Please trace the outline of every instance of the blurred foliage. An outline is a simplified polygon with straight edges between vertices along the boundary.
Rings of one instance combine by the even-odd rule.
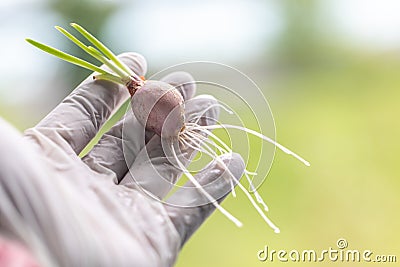
[[[273,52],[274,58],[277,62],[276,63],[282,64],[286,67],[302,67],[317,63],[321,63],[326,61],[327,51],[330,45],[323,33],[329,30],[329,25],[325,24],[321,25],[321,1],[315,0],[300,0],[298,1],[286,0],[275,1],[279,8],[283,23],[283,27],[275,42],[275,48]]]

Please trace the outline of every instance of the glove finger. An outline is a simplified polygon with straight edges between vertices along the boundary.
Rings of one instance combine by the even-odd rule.
[[[116,108],[120,106],[129,96],[127,89],[123,86],[108,81],[98,80],[93,80],[92,74],[85,80],[35,127],[26,131],[25,134],[27,138],[43,146],[43,142],[37,139],[37,135],[45,135],[49,141],[60,147],[69,154],[79,154],[85,146],[89,143]],[[144,57],[136,53],[124,53],[118,57],[138,75],[142,75],[146,72],[147,66]]]
[[[121,181],[128,171],[128,166],[132,165],[137,155],[147,142],[148,143],[155,134],[149,131],[145,131],[145,137],[143,137],[143,126],[137,120],[130,110],[126,116],[115,125],[104,135],[94,147],[82,160],[93,169],[100,173],[111,172],[115,173],[117,181]],[[189,73],[183,72],[174,72],[160,79],[170,84],[178,89],[186,100],[190,99],[194,96],[196,89],[195,83],[193,78]],[[186,105],[186,112],[187,116],[194,115],[199,111],[198,107],[201,107],[200,102],[196,105]],[[210,117],[217,118],[219,114],[211,114],[219,111],[210,109],[209,113]],[[151,146],[157,146],[156,143]],[[123,129],[124,126],[128,128]]]
[[[189,181],[168,199],[169,204],[165,204],[166,211],[177,230],[181,238],[181,245],[183,245],[195,231],[215,209],[214,205]],[[238,181],[244,172],[245,165],[243,160],[239,154],[233,153],[234,154],[219,156],[228,168],[229,172],[219,163],[216,160],[212,162],[194,177],[203,186],[204,190],[220,203],[228,195],[231,190],[231,186],[232,174]],[[196,203],[209,203],[207,204],[199,205]]]
[[[185,101],[189,99],[193,98],[196,92],[196,84],[193,77],[189,73],[181,71],[177,71],[169,74],[163,77],[161,80],[175,87],[182,95]]]
[[[175,258],[174,254],[168,259],[165,251],[156,254],[144,232],[145,227],[140,223],[143,213],[133,209],[131,213],[127,214],[128,207],[125,202],[121,205],[122,198],[120,187],[112,186],[107,182],[94,184],[90,173],[85,173],[86,166],[82,164],[73,164],[69,169],[63,169],[50,163],[51,158],[44,154],[35,146],[23,139],[21,135],[7,124],[0,117],[0,147],[3,149],[0,154],[0,234],[17,240],[28,247],[41,266],[132,266],[132,262],[136,262],[140,266],[168,266],[159,262],[169,262]],[[172,253],[174,245],[177,246],[178,237],[171,223],[167,219],[159,229],[172,232],[159,239],[156,248],[162,247]],[[133,214],[139,215],[138,221],[133,222],[127,218],[133,218]],[[4,267],[0,248],[0,266]],[[156,210],[148,209],[147,215]],[[52,156],[58,156],[56,151]],[[168,218],[164,213],[163,217]],[[84,177],[88,179],[79,179]]]
[[[129,166],[133,163],[137,155],[145,145],[144,141],[145,139],[144,129],[131,110],[120,120],[106,133],[105,133],[91,151],[82,158],[82,161],[95,171],[102,174],[110,174],[105,177],[111,177],[114,179],[114,183],[118,183],[126,174]]]
[[[164,198],[168,193],[181,175],[181,170],[173,163],[170,160],[166,155],[166,151],[163,149],[162,140],[158,135],[155,135],[140,152],[126,175],[121,182],[122,185],[131,185],[135,187],[139,186],[140,187],[157,198],[160,199]],[[219,115],[219,109],[216,105],[217,101],[214,97],[207,95],[201,95],[190,100],[185,104],[186,110],[186,118],[190,117],[194,118],[196,114],[200,114],[201,118],[198,123],[201,125],[210,125],[215,123]],[[193,149],[189,148],[181,149],[186,159],[194,157]],[[190,163],[187,160],[185,164]]]

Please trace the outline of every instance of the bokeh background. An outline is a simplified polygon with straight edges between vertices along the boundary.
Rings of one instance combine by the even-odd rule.
[[[148,60],[150,74],[172,65],[192,60],[211,60],[234,66],[249,75],[259,86],[268,100],[274,115],[278,140],[309,160],[313,166],[307,168],[278,150],[267,180],[259,190],[271,208],[269,215],[280,227],[282,234],[275,234],[265,224],[241,193],[236,199],[229,197],[223,205],[245,223],[240,230],[218,212],[208,220],[184,247],[176,266],[310,266],[316,263],[303,263],[259,262],[256,253],[267,245],[272,249],[292,250],[336,248],[336,241],[343,237],[349,242],[349,249],[370,249],[376,254],[395,255],[400,262],[400,246],[398,226],[400,222],[400,171],[399,167],[400,105],[400,2],[396,0],[281,0],[192,1],[174,0],[167,1],[89,0],[1,0],[0,5],[0,74],[0,115],[22,131],[33,126],[54,107],[89,73],[83,70],[44,54],[25,43],[24,38],[31,37],[79,55],[79,51],[53,29],[54,25],[66,26],[71,20],[82,24],[117,52],[134,51],[142,53]],[[333,265],[327,261],[318,265]],[[349,264],[338,262],[334,266]]]

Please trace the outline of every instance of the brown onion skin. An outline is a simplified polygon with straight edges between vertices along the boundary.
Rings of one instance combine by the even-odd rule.
[[[151,131],[164,138],[177,137],[180,131],[183,129],[185,120],[184,113],[184,100],[179,91],[169,84],[161,81],[147,80],[144,85],[137,90],[133,96],[131,101],[133,112],[140,123],[145,126],[146,129]]]

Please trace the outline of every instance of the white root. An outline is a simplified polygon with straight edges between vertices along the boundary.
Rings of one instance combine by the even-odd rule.
[[[190,137],[200,142],[204,142],[209,144],[213,146],[219,150],[222,154],[230,153],[233,152],[229,149],[230,150],[226,150],[225,148],[223,148],[211,140],[200,134],[196,132],[192,131],[189,131],[185,133]]]
[[[198,132],[194,131],[190,131],[192,126],[194,130],[197,130],[204,133],[209,136],[213,138],[223,146],[227,153],[228,153],[232,152],[231,148],[223,142],[220,138],[210,131],[204,128],[206,126],[202,126],[195,124],[187,123],[188,132],[191,132],[200,135]]]
[[[190,121],[194,120],[194,124],[198,125],[199,120],[202,118],[204,118],[203,116],[211,109],[216,107],[220,107],[226,111],[226,112],[230,114],[234,114],[232,111],[223,105],[219,103],[215,103],[207,107],[206,109],[201,112],[193,114],[189,117],[189,121]]]
[[[215,145],[218,149],[220,147],[214,143],[210,140],[202,135],[196,132],[186,132],[185,135],[188,135],[190,140],[197,146],[195,147],[188,142],[184,141],[188,146],[202,153],[204,153],[208,155],[213,159],[214,159],[218,156],[212,148],[206,144],[205,144],[204,140],[205,142],[211,141],[211,145]],[[233,197],[237,197],[236,196],[235,186],[231,178],[229,180],[231,186],[231,190]],[[191,135],[189,134],[198,134],[202,139],[196,137],[192,139],[190,139]],[[201,147],[202,143],[205,147],[206,148]],[[220,153],[223,154],[228,154],[228,152],[224,153]],[[197,144],[194,140],[198,141]]]
[[[253,192],[256,199],[258,203],[262,205],[265,211],[269,211],[268,207],[254,186],[249,176],[250,175],[256,175],[256,173],[252,172],[250,172],[245,169],[244,173],[248,181],[250,186],[251,192]],[[211,132],[209,130],[203,129],[206,134],[211,135],[216,137],[220,143],[224,145],[230,151],[225,151],[225,153],[230,153],[232,152],[229,148],[222,140],[217,137]],[[202,137],[202,140],[206,142],[210,141],[210,140],[197,132],[193,131],[187,131],[188,135],[192,133],[197,136]],[[233,184],[232,182],[232,193],[235,198],[237,196],[236,195]],[[223,153],[218,145],[214,145]],[[215,157],[217,156],[219,155],[215,155]],[[208,150],[211,151],[211,149]]]
[[[295,153],[278,143],[274,140],[260,133],[245,127],[227,124],[202,126],[198,124],[199,121],[208,110],[216,106],[221,107],[229,113],[233,115],[233,112],[224,106],[218,103],[213,105],[195,116],[190,118],[188,123],[187,121],[185,130],[179,134],[179,142],[184,145],[209,156],[223,166],[231,178],[229,182],[231,186],[233,196],[236,197],[235,182],[243,192],[266,223],[273,229],[275,233],[280,233],[280,229],[270,220],[256,202],[256,201],[263,207],[264,211],[268,211],[269,209],[259,193],[258,193],[251,180],[249,175],[258,175],[254,172],[251,172],[245,169],[244,174],[249,184],[250,191],[254,193],[255,201],[249,192],[229,170],[225,163],[220,159],[218,154],[215,149],[222,155],[232,153],[232,149],[223,141],[217,136],[210,131],[214,129],[237,129],[256,136],[274,145],[284,152],[294,157],[307,166],[310,166],[310,163]],[[203,193],[214,205],[218,209],[233,222],[240,227],[243,224],[240,222],[227,211],[221,207],[215,199],[205,191],[201,185],[195,179],[179,160],[172,145],[173,154],[180,168],[185,171],[187,176],[201,193]],[[215,140],[211,140],[204,136],[208,136]]]
[[[262,134],[250,129],[240,126],[224,124],[222,125],[214,125],[202,126],[198,125],[196,126],[192,126],[194,130],[195,129],[203,128],[211,130],[214,129],[224,129],[229,128],[241,130],[256,136],[272,144],[280,149],[287,154],[291,155],[300,161],[307,166],[310,166],[310,163],[295,153],[278,143],[272,139]]]
[[[232,179],[229,179],[229,180],[231,187],[232,196],[235,198],[236,198],[236,193],[235,186]]]
[[[254,200],[250,194],[244,187],[244,186],[240,184],[239,180],[235,178],[229,170],[226,165],[218,156],[213,149],[206,144],[201,139],[197,138],[195,143],[194,139],[190,140],[197,146],[191,145],[188,141],[184,140],[183,142],[192,148],[197,150],[208,155],[212,158],[220,163],[228,173],[231,178],[230,181],[232,189],[234,189],[234,182],[236,182],[241,190],[243,191],[254,207],[267,224],[273,229],[275,233],[279,233],[280,231],[278,227],[270,220],[260,208]],[[264,206],[264,209],[269,210],[265,203],[257,192],[255,195],[258,202]],[[186,131],[183,135],[188,137],[193,136],[193,131],[191,132],[191,136],[189,134],[190,131]],[[204,144],[205,148],[200,146]],[[201,131],[203,129],[196,129]],[[203,135],[202,138],[206,139]],[[204,192],[206,191],[201,187]],[[252,185],[251,180],[250,183]],[[255,189],[254,190],[256,193]]]
[[[262,205],[265,211],[269,211],[269,209],[268,207],[256,189],[253,184],[249,176],[250,175],[253,173],[246,170],[245,169],[244,173],[248,181],[250,186],[251,192],[253,192],[258,203]]]
[[[206,192],[202,186],[200,184],[186,168],[180,161],[175,151],[175,149],[173,143],[171,143],[172,152],[174,157],[177,162],[178,166],[183,170],[189,179],[196,187],[218,210],[239,227],[242,227],[243,225],[240,221],[231,214],[220,205],[218,203],[210,194]]]
[[[275,233],[280,233],[280,229],[270,220],[260,208],[251,196],[249,192],[244,187],[233,175],[231,175],[233,179],[235,179],[239,187],[246,195],[251,202],[254,207],[255,207],[257,211],[267,224],[273,229]],[[223,162],[222,163],[223,165]]]

